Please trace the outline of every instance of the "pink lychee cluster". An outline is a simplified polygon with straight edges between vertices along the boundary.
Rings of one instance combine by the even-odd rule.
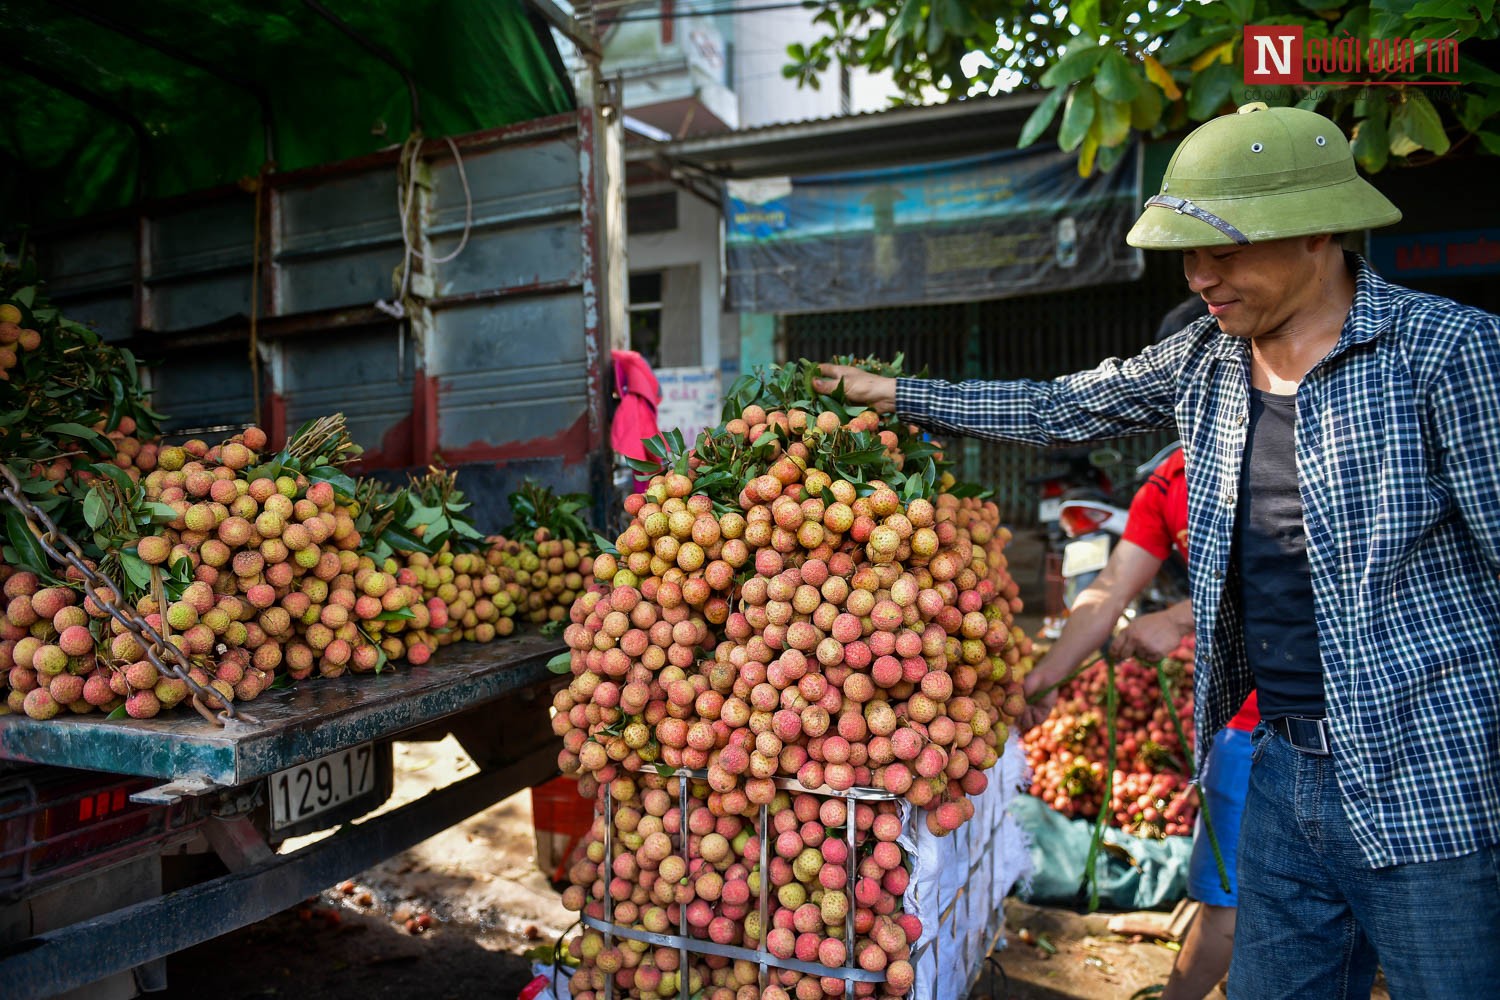
[[[1011,722],[1025,708],[1020,681],[1030,665],[1030,640],[1010,624],[1016,603],[1001,549],[1007,536],[994,505],[944,495],[902,503],[893,491],[879,487],[860,497],[854,484],[801,466],[789,455],[745,488],[741,511],[716,514],[688,476],[666,475],[626,504],[634,519],[617,540],[620,556],[601,555],[594,564],[613,589],[578,598],[565,637],[571,649],[574,680],[555,700],[554,728],[565,740],[559,764],[566,773],[582,772],[584,794],[617,773],[656,763],[707,771],[715,815],[745,815],[774,795],[774,776],[793,776],[809,788],[873,786],[905,797],[925,810],[933,833],[949,833],[973,814],[968,798],[983,791]]]
[[[760,946],[777,959],[883,974],[884,980],[857,982],[856,996],[876,998],[903,997],[912,986],[911,949],[921,935],[921,920],[900,908],[911,870],[897,839],[903,831],[896,801],[856,802],[851,816],[847,800],[778,790],[767,807],[768,823],[763,830],[737,816],[714,816],[705,803],[711,792],[705,781],[646,773],[619,776],[610,783],[612,817],[599,816],[571,869],[563,903],[595,920],[659,934],[675,934],[685,924],[688,936],[746,952],[703,956],[700,971],[707,998],[733,1000],[774,994],[808,999],[844,995],[845,979],[774,967],[761,993],[754,958]],[[590,929],[571,943],[574,956],[583,961],[569,986],[579,1000],[597,1000],[610,977],[620,996],[663,996],[663,981],[675,988],[682,953],[676,948],[646,946],[625,938],[609,949],[597,930]],[[687,781],[689,811],[680,809],[682,781]],[[611,824],[612,855],[606,855],[605,822]],[[767,895],[766,924],[761,919],[761,893]],[[770,861],[761,867],[762,841]],[[852,857],[847,832],[855,831]]]

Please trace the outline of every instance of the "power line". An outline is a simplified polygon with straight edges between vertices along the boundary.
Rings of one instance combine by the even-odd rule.
[[[607,18],[612,23],[642,21],[656,21],[706,17],[730,14],[750,13],[801,8],[811,11],[819,9],[822,5],[811,5],[801,0],[792,0],[792,2],[781,2],[742,7],[725,7],[694,10],[621,15]]]

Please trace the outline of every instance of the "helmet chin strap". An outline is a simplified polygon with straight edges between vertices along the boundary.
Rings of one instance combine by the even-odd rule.
[[[1194,204],[1189,200],[1165,194],[1157,194],[1145,202],[1145,207],[1162,207],[1170,209],[1179,214],[1186,214],[1215,228],[1239,245],[1247,245],[1252,242],[1230,223]]]

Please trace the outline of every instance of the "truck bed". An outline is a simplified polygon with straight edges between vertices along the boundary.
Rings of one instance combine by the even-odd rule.
[[[549,679],[547,661],[566,648],[559,638],[527,633],[486,644],[460,643],[439,649],[426,666],[403,665],[377,675],[349,675],[333,680],[310,680],[282,690],[271,690],[241,707],[247,719],[216,727],[186,707],[150,720],[108,719],[100,715],[60,717],[43,723],[15,714],[0,717],[0,761],[37,763],[171,780],[190,778],[224,786],[242,785],[289,767],[359,743],[412,729]]]

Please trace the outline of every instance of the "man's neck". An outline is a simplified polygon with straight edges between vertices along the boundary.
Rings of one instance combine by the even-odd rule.
[[[1295,312],[1274,332],[1251,339],[1251,381],[1255,388],[1278,394],[1294,394],[1305,375],[1332,350],[1337,343],[1353,301],[1355,286],[1354,276],[1340,259],[1328,268],[1323,278],[1305,295],[1306,305]]]

